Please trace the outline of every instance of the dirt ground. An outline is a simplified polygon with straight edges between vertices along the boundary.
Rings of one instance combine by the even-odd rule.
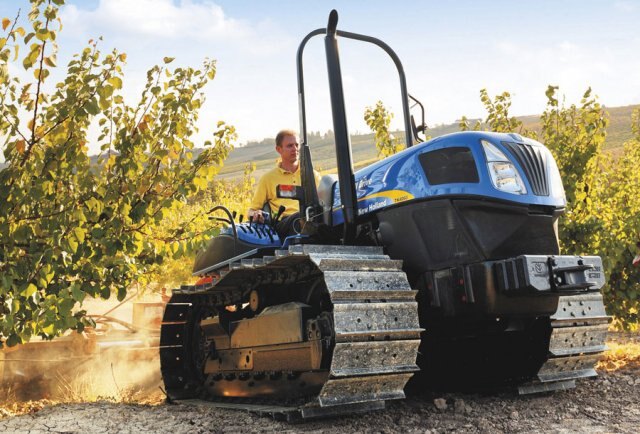
[[[490,433],[508,432],[529,433],[547,432],[562,433],[595,433],[606,432],[636,433],[640,431],[640,365],[637,354],[631,358],[618,354],[609,365],[616,370],[600,369],[598,378],[580,380],[577,389],[533,396],[519,396],[515,393],[471,394],[450,393],[442,394],[426,393],[400,401],[389,403],[386,410],[372,413],[292,425],[242,411],[221,409],[205,404],[173,404],[147,405],[104,402],[47,405],[34,402],[31,413],[15,416],[0,406],[0,432],[31,433],[142,433],[275,432],[313,432],[334,433],[357,432],[406,432],[439,433],[449,432]],[[615,350],[619,341],[632,342],[636,352],[640,341],[638,334],[615,334],[609,345]]]

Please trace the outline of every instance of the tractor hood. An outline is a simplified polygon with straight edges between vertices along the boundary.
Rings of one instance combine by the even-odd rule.
[[[370,213],[409,202],[448,197],[463,197],[484,198],[526,205],[536,205],[560,209],[565,207],[566,200],[558,169],[552,154],[544,145],[534,140],[512,133],[498,133],[473,131],[449,134],[409,148],[355,173],[358,216],[365,216]],[[335,225],[343,223],[339,186],[337,182],[333,187],[332,220]]]

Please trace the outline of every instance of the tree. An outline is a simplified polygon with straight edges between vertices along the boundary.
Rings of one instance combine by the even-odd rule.
[[[637,253],[637,244],[640,239],[640,170],[640,109],[633,111],[632,122],[633,138],[623,144],[623,152],[617,159],[607,154],[598,164],[600,170],[594,171],[597,178],[588,184],[591,197],[587,220],[595,230],[585,235],[595,250],[601,254],[608,278],[606,286],[603,291],[609,313],[614,315],[616,325],[626,329],[635,329],[640,321],[640,269],[632,265],[633,258]],[[585,209],[587,204],[583,201]]]
[[[52,338],[69,329],[81,330],[88,322],[83,312],[73,310],[87,295],[108,298],[114,291],[122,300],[132,281],[144,279],[144,273],[156,267],[168,256],[177,257],[188,253],[209,237],[210,233],[202,230],[204,218],[201,214],[191,215],[188,220],[167,218],[180,214],[190,196],[206,188],[226,156],[235,137],[234,128],[219,121],[211,141],[204,142],[205,150],[194,159],[192,138],[197,129],[198,111],[205,100],[201,90],[215,75],[215,62],[207,59],[201,68],[170,68],[171,58],[164,58],[164,65],[150,68],[140,102],[128,106],[121,93],[123,79],[122,68],[127,56],[115,50],[105,55],[100,52],[98,41],[93,41],[69,62],[64,79],[52,87],[47,79],[57,63],[56,37],[61,28],[58,12],[64,0],[31,0],[28,29],[19,26],[19,18],[2,20],[5,37],[0,39],[0,133],[6,166],[0,172],[0,339],[10,346],[28,340],[33,336]],[[92,164],[88,154],[89,127],[96,121],[101,135],[97,138],[101,151],[97,164]],[[33,74],[33,81],[25,82],[10,72],[9,63],[18,59],[21,49],[28,50],[21,60],[25,70]]]
[[[542,129],[541,139],[550,149],[555,158],[563,180],[569,208],[573,208],[577,200],[576,195],[582,196],[584,192],[588,193],[589,185],[595,177],[599,168],[597,161],[602,158],[602,150],[606,137],[606,129],[608,125],[608,116],[602,107],[593,96],[590,88],[584,93],[579,106],[573,105],[566,107],[560,105],[556,95],[558,86],[548,86],[546,94],[548,100],[546,109],[541,117]]]
[[[524,128],[523,123],[514,116],[510,116],[509,111],[511,104],[511,97],[510,93],[505,91],[501,94],[497,95],[493,99],[488,95],[488,91],[484,88],[480,90],[480,98],[487,112],[487,117],[484,122],[484,126],[491,131],[498,132],[515,132],[533,138],[537,137],[535,133]],[[482,129],[483,123],[478,120],[472,127],[467,117],[463,115],[459,122],[459,127],[461,131],[466,131],[471,130],[478,131]]]
[[[364,116],[365,121],[369,127],[374,133],[376,147],[378,151],[378,157],[386,158],[398,152],[404,147],[397,138],[392,135],[389,129],[393,114],[387,111],[382,101],[378,101],[375,107],[367,107]]]

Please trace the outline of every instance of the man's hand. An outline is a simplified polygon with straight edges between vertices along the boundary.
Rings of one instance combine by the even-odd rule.
[[[252,217],[252,221],[256,223],[264,223],[265,218],[264,215],[263,211],[259,210],[250,209],[248,214],[251,219]]]

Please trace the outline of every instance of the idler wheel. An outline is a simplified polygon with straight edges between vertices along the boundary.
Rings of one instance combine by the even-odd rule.
[[[249,306],[253,313],[257,313],[263,309],[266,305],[266,301],[265,294],[264,290],[260,289],[254,289],[250,292],[249,299]]]

